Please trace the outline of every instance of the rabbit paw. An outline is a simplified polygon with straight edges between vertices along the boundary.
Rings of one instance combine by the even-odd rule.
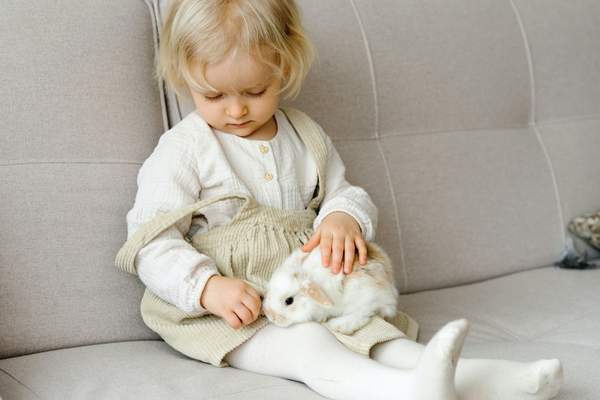
[[[370,317],[365,316],[347,315],[343,315],[345,316],[336,317],[329,320],[325,323],[330,329],[339,332],[343,334],[349,335],[353,333],[357,330],[361,328],[369,322]]]

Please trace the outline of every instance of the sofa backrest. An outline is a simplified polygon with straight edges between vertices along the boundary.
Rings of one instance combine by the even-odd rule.
[[[320,54],[299,98],[291,104],[307,112],[328,132],[346,163],[348,180],[367,189],[379,209],[378,242],[389,252],[396,268],[397,285],[403,293],[466,283],[554,263],[561,258],[567,245],[565,225],[573,216],[600,208],[600,167],[597,154],[600,142],[600,3],[595,0],[568,2],[553,0],[468,1],[406,0],[300,0],[306,26]],[[161,6],[150,0],[117,0],[72,2],[68,7],[52,1],[24,2],[6,0],[0,18],[2,144],[0,151],[3,206],[0,223],[0,358],[70,346],[158,337],[142,323],[138,309],[144,285],[113,267],[114,256],[126,238],[125,214],[133,204],[138,169],[166,128],[191,111],[191,102],[162,89],[152,79],[152,66]]]

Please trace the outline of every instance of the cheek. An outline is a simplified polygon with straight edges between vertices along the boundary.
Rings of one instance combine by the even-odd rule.
[[[269,101],[265,100],[263,101],[258,101],[251,105],[251,110],[258,121],[264,122],[273,116],[277,108],[278,103],[276,103]]]
[[[276,110],[279,105],[279,96],[274,94],[274,90],[271,94],[266,93],[263,97],[259,98],[254,102],[254,106],[257,112],[261,113],[268,117],[270,117]]]
[[[199,113],[203,120],[207,122],[211,126],[215,127],[219,127],[222,123],[222,114],[220,111],[219,106],[211,103],[201,102],[196,102],[196,109]]]
[[[190,91],[195,108],[201,116],[207,122],[212,119],[215,119],[218,114],[218,110],[220,109],[219,102],[210,102],[205,99],[203,95],[192,91]]]

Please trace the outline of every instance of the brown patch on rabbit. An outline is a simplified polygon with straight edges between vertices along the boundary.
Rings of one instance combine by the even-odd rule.
[[[386,272],[382,270],[378,269],[374,269],[370,271],[376,286],[382,288],[388,286],[390,281],[390,278]]]
[[[342,282],[342,288],[345,289],[348,284],[352,282],[352,281],[362,277],[368,273],[358,265],[357,266],[358,262],[355,262],[353,268],[354,268],[353,272],[345,276]]]
[[[307,281],[309,282],[301,287],[300,292],[310,297],[318,303],[324,306],[332,306],[333,304],[331,300],[327,295],[322,289],[322,288],[312,281]]]

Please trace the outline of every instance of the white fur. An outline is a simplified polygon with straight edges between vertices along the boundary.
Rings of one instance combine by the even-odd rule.
[[[398,292],[394,285],[392,268],[386,256],[375,259],[369,258],[367,264],[363,267],[355,260],[353,273],[347,275],[342,272],[335,274],[321,264],[321,253],[318,246],[308,254],[299,249],[295,250],[274,272],[268,284],[263,306],[265,314],[270,321],[279,326],[285,327],[299,322],[312,321],[325,322],[332,329],[348,335],[368,323],[373,314],[378,314],[384,318],[396,316]],[[286,304],[286,298],[294,298],[291,305]],[[375,247],[379,253],[384,254],[380,248]],[[374,248],[373,244],[369,242],[369,247]]]

